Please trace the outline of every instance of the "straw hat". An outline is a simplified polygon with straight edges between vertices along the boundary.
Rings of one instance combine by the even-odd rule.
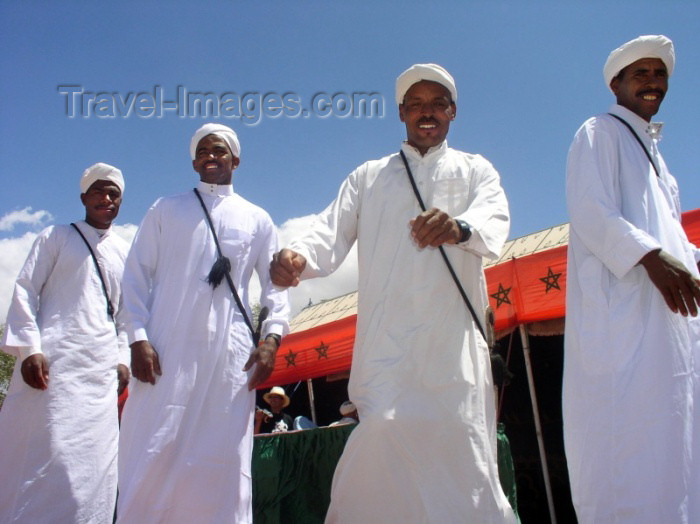
[[[272,395],[278,395],[284,399],[283,408],[288,406],[290,403],[290,399],[285,393],[284,388],[277,386],[273,386],[271,390],[263,395],[263,399],[270,405],[269,397]]]

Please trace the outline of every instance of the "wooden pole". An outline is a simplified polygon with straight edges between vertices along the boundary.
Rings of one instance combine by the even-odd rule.
[[[307,381],[307,386],[309,397],[309,401],[311,413],[312,421],[317,425],[317,420],[315,408],[315,403],[313,386],[312,379],[308,378]]]
[[[552,524],[556,524],[556,518],[553,498],[548,470],[547,461],[541,425],[537,400],[532,369],[529,341],[526,326],[521,324],[519,327],[522,343],[525,363],[532,406],[540,457],[550,516],[550,520]]]

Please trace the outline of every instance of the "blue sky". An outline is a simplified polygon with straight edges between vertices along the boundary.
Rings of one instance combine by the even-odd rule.
[[[678,63],[658,119],[667,123],[660,149],[679,182],[684,210],[700,207],[700,100],[700,45],[697,32],[700,3],[688,1],[567,1],[353,2],[41,2],[1,2],[0,7],[0,126],[0,161],[4,183],[0,201],[0,322],[4,317],[14,279],[35,234],[44,226],[82,218],[78,180],[84,168],[100,160],[120,167],[126,176],[125,200],[117,223],[128,238],[156,197],[191,189],[197,180],[187,150],[194,129],[214,119],[237,129],[242,146],[241,165],[234,175],[234,189],[270,213],[285,242],[309,215],[328,205],[348,172],[361,163],[396,151],[405,135],[394,100],[395,76],[415,62],[436,62],[447,68],[456,79],[459,94],[457,116],[447,140],[452,147],[485,155],[499,171],[512,208],[511,239],[567,221],[564,199],[565,154],[576,130],[587,117],[606,110],[613,100],[602,79],[602,67],[610,50],[639,34],[662,33],[674,39]],[[253,104],[247,114],[257,114],[264,95],[269,106],[259,119],[213,118],[164,109],[159,116],[147,105],[160,92],[165,102],[176,100],[178,92],[209,93],[235,115],[236,95]],[[377,115],[343,116],[340,103],[331,115],[298,114],[318,93],[344,101],[355,93],[373,93],[383,100]],[[296,302],[329,298],[352,289],[351,280],[337,287],[331,281],[295,294]],[[69,90],[84,93],[83,101],[101,92],[100,107],[75,104]],[[290,111],[274,117],[276,103],[286,94],[297,98]],[[125,111],[144,92],[141,110]]]

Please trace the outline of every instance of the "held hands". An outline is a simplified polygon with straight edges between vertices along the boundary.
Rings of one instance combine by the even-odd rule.
[[[48,388],[49,376],[49,363],[43,353],[36,353],[24,359],[21,364],[21,373],[24,380],[30,387],[42,390],[46,390]]]
[[[248,385],[248,389],[252,391],[258,386],[266,381],[272,373],[274,369],[276,353],[278,348],[277,343],[271,338],[266,338],[251,354],[243,369],[245,373],[255,365],[255,369],[250,377]]]
[[[306,259],[298,253],[289,249],[284,249],[273,255],[273,259],[270,265],[270,276],[273,284],[282,287],[297,286],[300,280],[300,276],[306,266]]]
[[[684,316],[697,316],[700,303],[700,280],[690,273],[681,262],[662,250],[656,250],[648,253],[640,259],[639,264],[645,268],[652,282],[659,290],[669,308],[675,313],[679,313]]]
[[[130,346],[131,350],[131,369],[134,377],[143,382],[148,382],[155,386],[155,375],[161,376],[162,372],[160,366],[158,354],[148,341],[143,340],[132,343]]]
[[[437,247],[443,244],[457,244],[460,238],[461,232],[456,220],[443,211],[436,208],[432,208],[425,211],[409,222],[411,229],[411,234],[418,247],[422,249],[428,246],[433,247]]]

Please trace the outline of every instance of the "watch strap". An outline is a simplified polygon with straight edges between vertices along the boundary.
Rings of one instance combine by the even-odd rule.
[[[472,233],[469,224],[465,221],[460,219],[456,219],[456,222],[460,230],[460,237],[458,243],[466,242],[470,238]]]
[[[273,338],[275,341],[277,345],[277,348],[279,348],[281,344],[282,337],[278,334],[272,333],[270,333],[265,336],[265,339],[269,338]]]

